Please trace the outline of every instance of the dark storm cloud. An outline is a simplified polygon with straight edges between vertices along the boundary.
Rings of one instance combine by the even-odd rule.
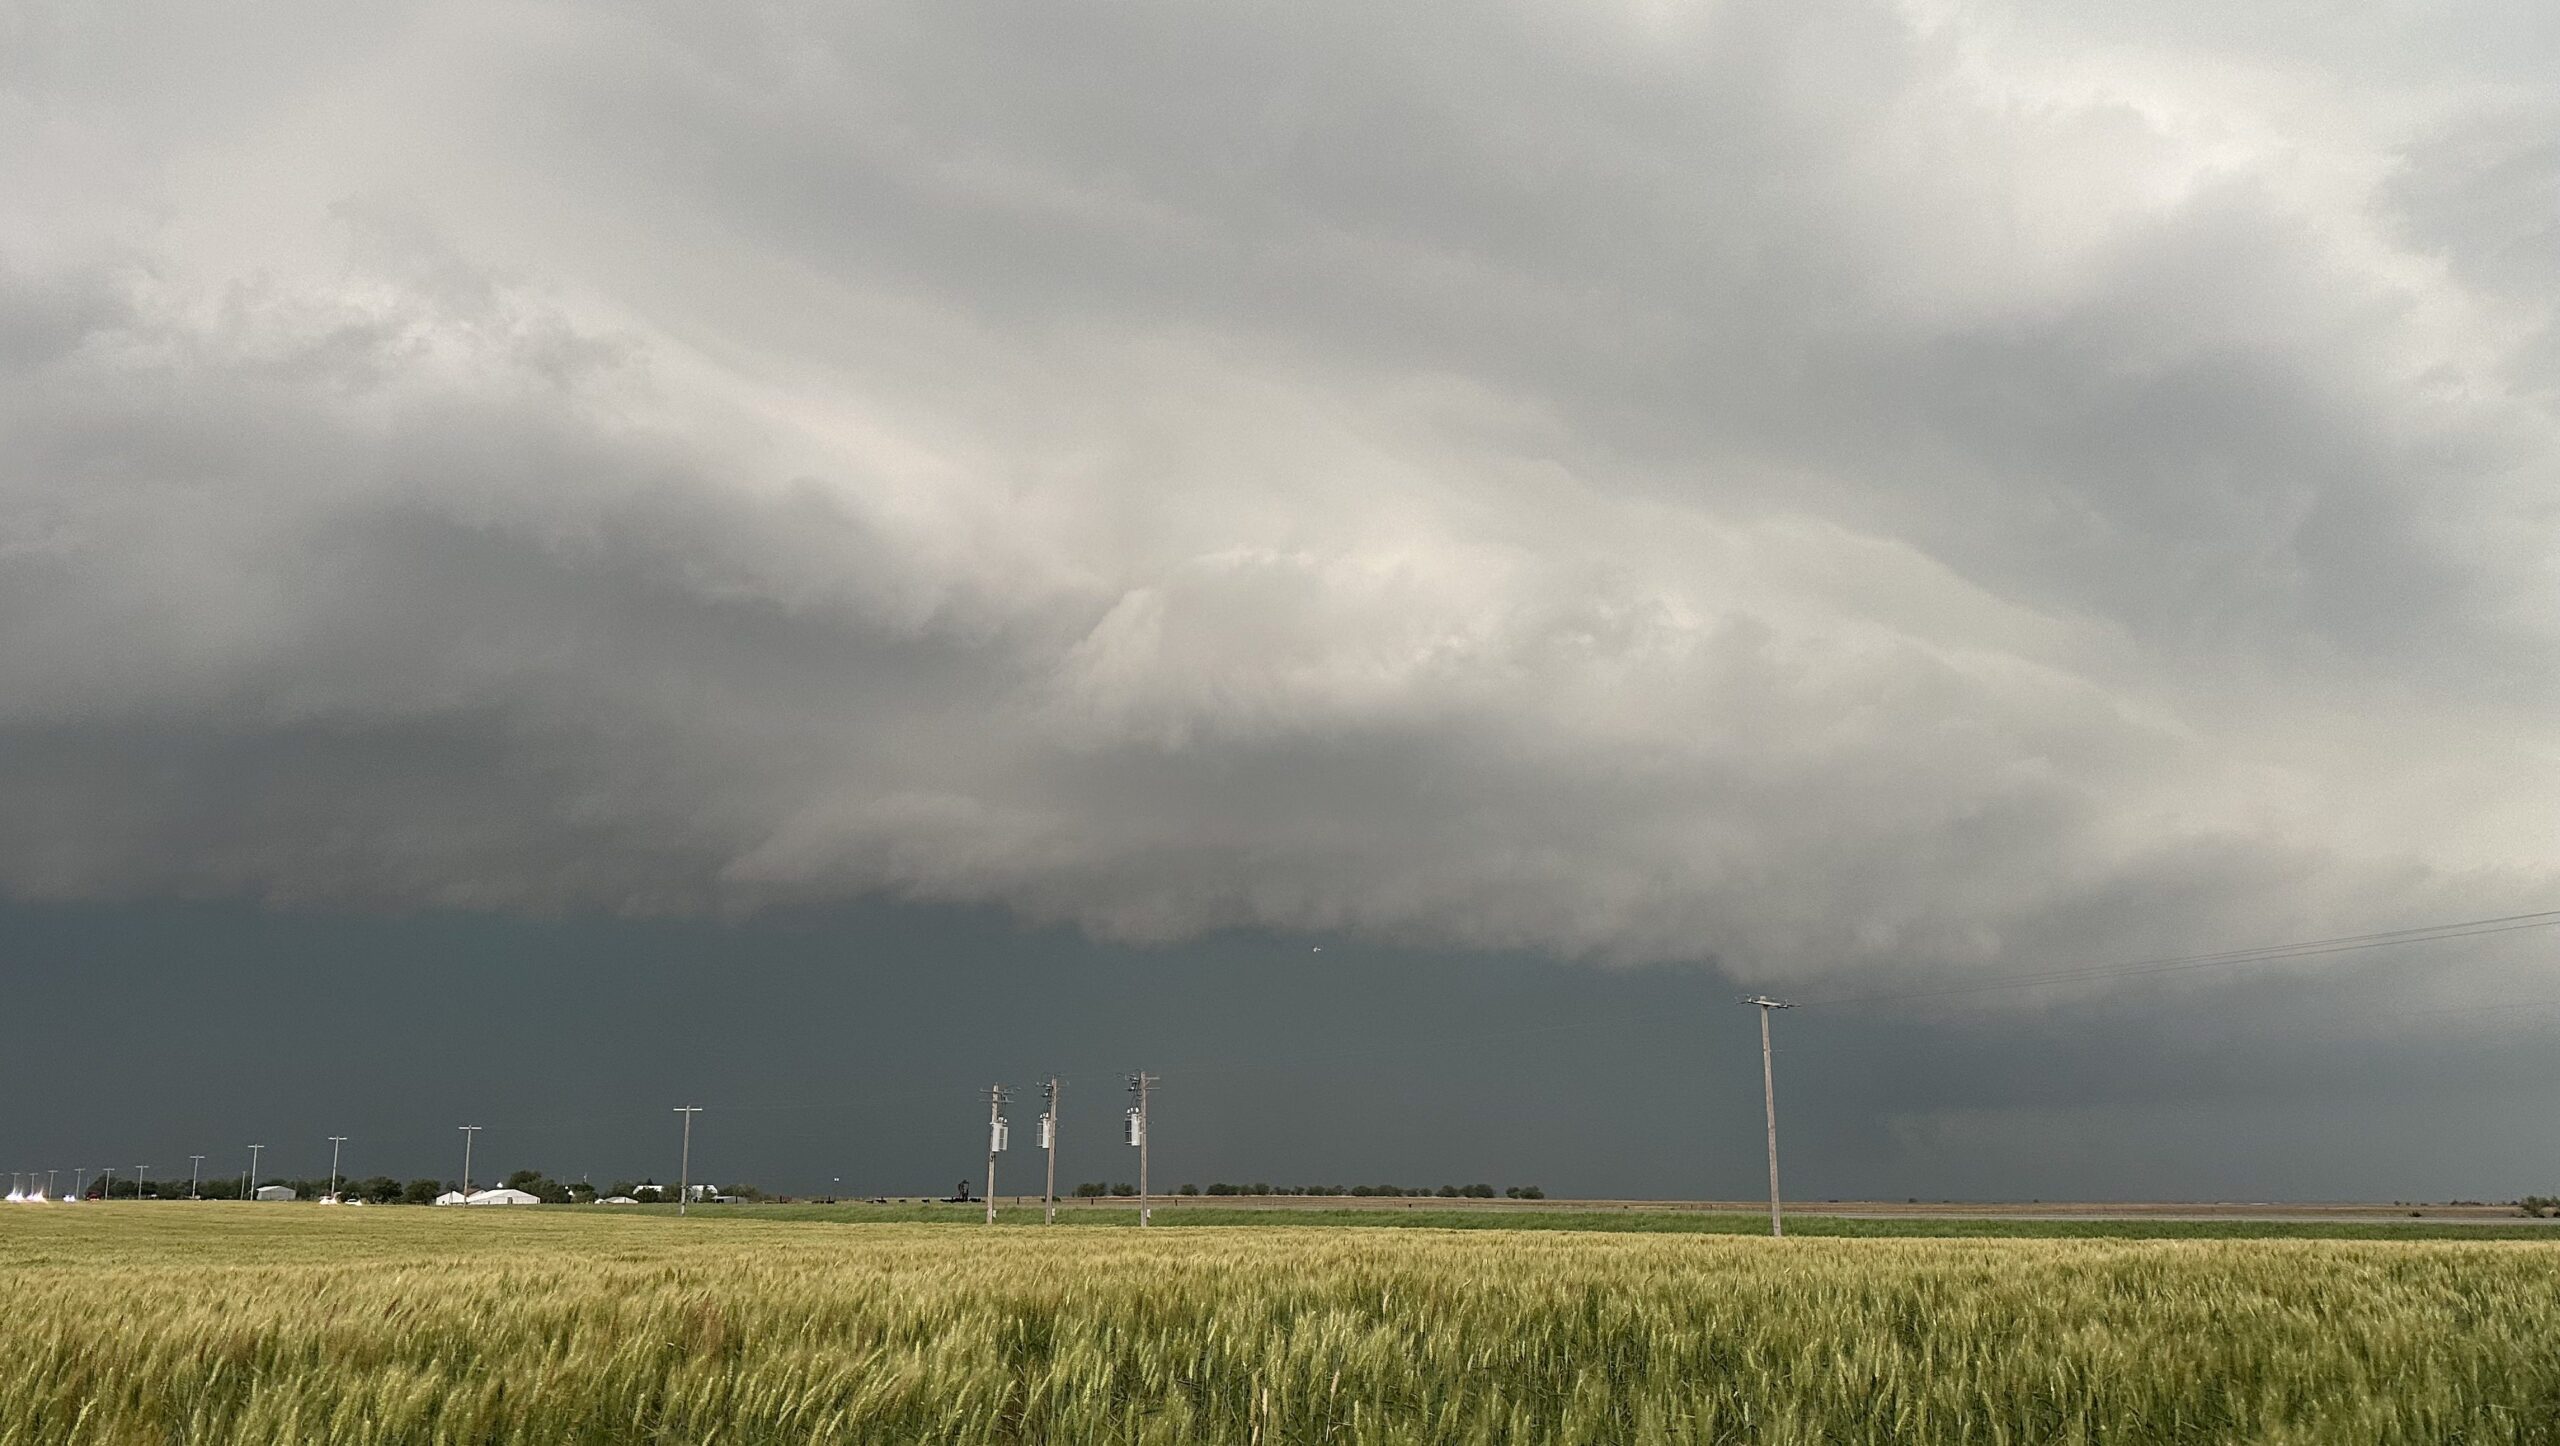
[[[982,904],[1138,941],[1244,925],[1625,960],[1715,956],[1744,977],[1959,968],[2501,911],[2552,897],[2553,402],[2545,82],[2368,35],[2289,53],[2168,11],[2146,32],[1868,4],[1414,9],[932,4],[842,10],[440,5],[362,18],[277,10],[209,36],[185,16],[28,10],[15,20],[0,178],[17,197],[0,249],[0,886],[29,899],[221,894],[302,902],[702,913],[875,895]]]

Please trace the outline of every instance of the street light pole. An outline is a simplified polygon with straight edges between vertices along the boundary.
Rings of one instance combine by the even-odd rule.
[[[680,1163],[679,1216],[685,1215],[689,1204],[689,1163],[690,1129],[693,1116],[701,1112],[701,1107],[674,1107],[674,1111],[683,1116],[683,1142]]]
[[[1770,1017],[1773,1011],[1795,1007],[1790,1003],[1765,996],[1754,996],[1746,1002],[1758,1007],[1763,1062],[1764,1099],[1769,1177],[1771,1234],[1774,1238],[1783,1236],[1782,1212],[1779,1181],[1777,1122],[1775,1114],[1773,1072],[1771,1060]]]

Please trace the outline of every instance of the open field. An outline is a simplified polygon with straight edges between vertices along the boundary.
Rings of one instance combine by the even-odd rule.
[[[2560,1219],[2527,1219],[2510,1207],[2243,1206],[1889,1206],[1828,1204],[1788,1207],[1788,1233],[1810,1237],[2203,1239],[2560,1240]],[[1768,1216],[1727,1202],[1465,1201],[1422,1197],[1375,1200],[1175,1197],[1155,1201],[1155,1225],[1168,1228],[1284,1225],[1739,1235],[1766,1235]],[[912,1201],[882,1205],[801,1203],[696,1207],[732,1218],[968,1224],[983,1221],[983,1205]],[[1059,1201],[1062,1223],[1133,1225],[1134,1201]],[[1038,1223],[1039,1201],[999,1197],[1002,1223]]]
[[[481,1211],[213,1205],[32,1207],[0,1213],[0,1443],[59,1442],[1736,1442],[2560,1442],[2560,1247],[2529,1242],[1789,1239],[1549,1230],[983,1228],[570,1210]]]

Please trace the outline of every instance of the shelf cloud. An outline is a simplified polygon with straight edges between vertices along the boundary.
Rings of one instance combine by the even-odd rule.
[[[1787,0],[1477,8],[931,2],[849,6],[496,5],[24,8],[0,27],[0,797],[0,891],[24,900],[247,896],[284,906],[711,914],[871,896],[973,903],[1147,943],[1240,927],[1627,962],[1713,957],[1740,978],[1982,969],[2550,907],[2560,895],[2560,502],[2560,40],[2529,8],[2361,24],[2278,48],[2213,7],[2019,9]]]

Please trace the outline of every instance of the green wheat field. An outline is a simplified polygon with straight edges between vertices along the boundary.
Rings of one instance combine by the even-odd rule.
[[[13,1208],[0,1217],[0,1442],[262,1443],[839,1442],[1633,1443],[2560,1442],[2560,1245],[2501,1240],[1815,1238],[1267,1224],[1137,1231],[1116,1225],[1003,1226],[529,1210],[149,1204]]]

